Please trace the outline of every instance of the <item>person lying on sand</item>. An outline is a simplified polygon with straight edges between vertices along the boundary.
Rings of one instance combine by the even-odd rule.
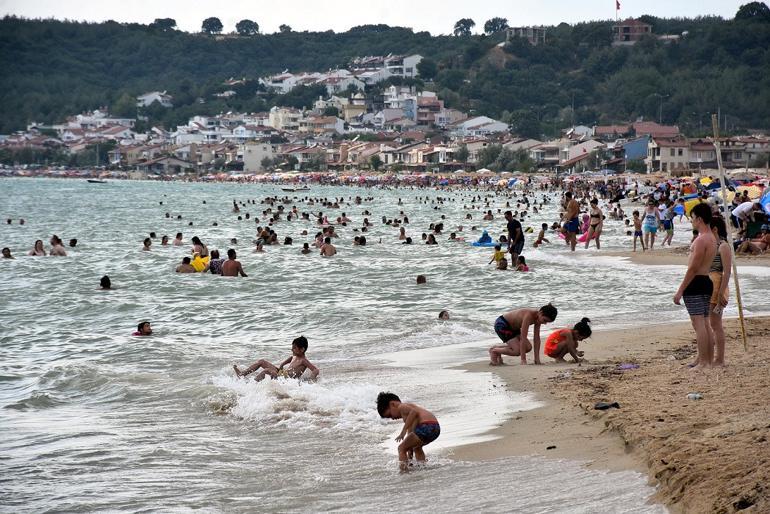
[[[533,331],[534,349],[534,360],[535,364],[541,364],[539,352],[540,348],[540,325],[555,321],[557,314],[557,309],[550,303],[538,309],[524,308],[510,311],[497,318],[494,325],[495,332],[504,344],[491,347],[488,351],[490,358],[490,365],[504,365],[502,355],[520,356],[522,365],[527,364],[526,355],[533,347],[527,336],[530,325],[534,325]]]
[[[576,324],[571,328],[560,329],[552,331],[546,339],[544,350],[545,355],[555,359],[558,362],[565,362],[564,357],[570,353],[575,363],[582,362],[583,352],[577,350],[578,342],[583,340],[591,336],[590,319],[584,317],[581,321]]]
[[[286,378],[294,378],[299,379],[305,371],[309,369],[311,373],[310,378],[313,379],[317,378],[320,372],[319,369],[310,362],[305,355],[308,347],[308,340],[303,336],[299,336],[293,340],[291,349],[292,355],[284,360],[278,367],[266,360],[261,359],[242,371],[235,364],[233,367],[237,377],[244,377],[262,368],[262,370],[254,379],[259,382],[269,375],[273,380],[279,377]]]

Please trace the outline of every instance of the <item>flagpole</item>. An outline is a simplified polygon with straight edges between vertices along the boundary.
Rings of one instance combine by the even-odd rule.
[[[721,156],[721,148],[719,138],[719,131],[717,115],[712,114],[712,125],[714,136],[714,144],[718,168],[719,170],[724,214],[726,225],[730,221],[730,211],[729,204],[727,200],[727,194],[726,179]],[[732,233],[728,224],[727,236],[729,249],[731,253],[732,271],[732,276],[734,279],[736,296],[742,337],[743,341],[744,351],[747,351],[747,343],[745,326],[736,260],[733,243]]]

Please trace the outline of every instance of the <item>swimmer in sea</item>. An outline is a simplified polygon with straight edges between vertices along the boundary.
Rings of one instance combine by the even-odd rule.
[[[443,310],[439,313],[438,318],[438,319],[444,321],[449,320],[449,312],[445,310]]]
[[[495,332],[504,344],[491,347],[488,352],[490,357],[490,364],[495,366],[504,364],[502,355],[520,356],[521,364],[527,364],[526,355],[533,347],[528,338],[529,327],[533,325],[534,357],[535,364],[541,364],[539,352],[540,348],[540,326],[555,321],[557,314],[557,309],[550,303],[538,309],[524,308],[510,311],[498,317],[494,326]]]
[[[150,251],[152,242],[151,238],[147,237],[149,238],[145,238],[143,242],[143,246],[142,250],[145,251]]]
[[[426,462],[423,446],[427,445],[436,440],[440,434],[440,426],[434,414],[418,405],[411,403],[402,402],[397,395],[387,392],[380,392],[377,398],[377,409],[381,418],[404,419],[404,425],[402,430],[395,440],[400,443],[398,447],[399,459],[399,468],[402,473],[407,472],[409,468],[409,459],[413,455],[420,464]]]
[[[255,381],[262,381],[267,375],[273,379],[280,378],[292,378],[299,379],[307,369],[311,371],[310,378],[315,380],[321,371],[309,361],[306,356],[306,352],[308,348],[308,340],[303,336],[299,336],[293,340],[291,349],[292,355],[284,360],[278,367],[266,360],[260,359],[244,370],[240,370],[237,365],[232,365],[237,377],[244,377],[262,368],[261,372],[255,376]]]
[[[181,264],[174,270],[178,273],[196,273],[197,271],[191,264],[191,259],[188,257],[184,257]]]
[[[173,242],[174,247],[175,246],[179,246],[183,245],[183,235],[180,231],[180,233],[177,233]]]
[[[11,254],[11,252],[9,248],[8,247],[4,247],[2,250],[2,258],[7,259],[14,259],[14,258]]]
[[[43,241],[41,240],[36,240],[36,241],[33,248],[28,254],[30,256],[45,256],[46,252],[43,245]]]
[[[103,290],[110,290],[111,288],[111,281],[109,277],[110,276],[104,275],[100,280],[100,289]]]
[[[161,245],[163,246],[167,246],[169,241],[169,237],[167,235],[163,235],[161,241]]]
[[[152,335],[152,330],[150,322],[145,321],[139,323],[137,327],[137,331],[131,334],[133,336],[147,336]]]
[[[323,244],[320,249],[320,255],[326,257],[330,257],[336,255],[337,251],[335,246],[331,242],[331,237],[326,237]]]
[[[576,324],[571,328],[560,329],[552,331],[546,339],[544,350],[545,355],[555,359],[558,362],[565,362],[564,357],[569,353],[576,363],[583,361],[583,352],[577,350],[579,342],[591,336],[592,332],[590,325],[590,319],[584,317]]]
[[[229,259],[223,263],[221,267],[221,276],[227,276],[236,277],[239,275],[242,277],[246,277],[248,276],[244,271],[240,262],[236,260],[236,251],[233,249],[228,249],[227,254]]]
[[[52,247],[49,254],[51,256],[68,256],[63,246],[63,242],[58,236],[54,235],[51,239],[51,243]]]

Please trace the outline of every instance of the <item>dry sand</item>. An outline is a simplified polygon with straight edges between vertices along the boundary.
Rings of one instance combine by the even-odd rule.
[[[770,318],[747,318],[748,352],[743,351],[737,320],[726,320],[727,348],[727,368],[696,372],[686,367],[695,354],[694,333],[689,323],[649,326],[642,330],[598,331],[580,346],[590,361],[582,365],[560,364],[545,356],[543,366],[518,366],[518,358],[507,358],[507,366],[490,368],[486,362],[468,364],[465,370],[498,372],[512,391],[534,391],[546,406],[520,413],[493,432],[501,439],[457,448],[453,454],[463,460],[479,460],[515,455],[532,455],[590,461],[586,466],[612,470],[631,469],[647,472],[659,489],[654,499],[668,505],[673,511],[694,512],[770,512],[770,355]],[[596,401],[617,401],[622,408],[599,411],[592,409]],[[640,368],[620,372],[619,363],[636,363]],[[703,400],[687,400],[689,392],[702,393]]]

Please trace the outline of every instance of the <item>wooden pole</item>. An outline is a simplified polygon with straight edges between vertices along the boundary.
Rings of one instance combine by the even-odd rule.
[[[712,114],[712,125],[714,136],[714,144],[720,177],[721,188],[725,222],[729,224],[730,216],[730,206],[727,199],[727,192],[726,179],[721,156],[721,150],[719,138],[719,124],[717,115]],[[737,303],[744,350],[747,351],[747,340],[746,333],[739,282],[736,259],[733,243],[732,232],[728,225],[727,235],[729,248],[731,253],[732,271],[732,275],[734,279]]]

